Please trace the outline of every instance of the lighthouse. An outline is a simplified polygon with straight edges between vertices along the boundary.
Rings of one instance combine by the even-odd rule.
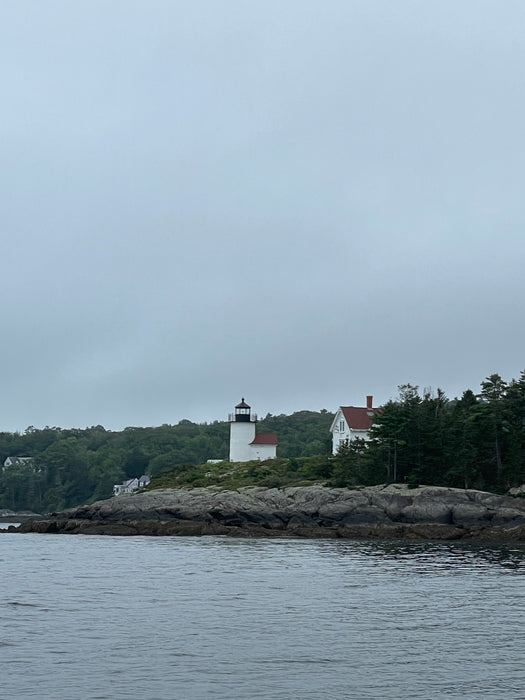
[[[275,433],[256,433],[257,414],[251,414],[251,406],[246,403],[243,397],[240,403],[235,406],[235,412],[229,416],[230,428],[230,445],[229,460],[233,462],[244,462],[253,460],[270,459],[276,457],[277,437]]]
[[[235,406],[235,411],[234,416],[230,415],[230,461],[237,462],[248,461],[255,458],[252,455],[251,444],[255,437],[257,416],[251,414],[251,408],[245,401],[243,397],[240,403]]]

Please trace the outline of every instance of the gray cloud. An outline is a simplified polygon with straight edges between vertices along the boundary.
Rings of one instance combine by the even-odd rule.
[[[396,395],[396,385],[409,381],[457,395],[496,370],[509,379],[524,369],[523,290],[523,70],[525,55],[521,34],[525,12],[521,3],[469,2],[266,2],[91,2],[4,3],[0,9],[0,52],[3,84],[1,197],[2,245],[1,306],[4,429],[23,429],[28,425],[81,426],[102,423],[108,428],[224,418],[243,393],[260,413],[326,408],[360,401],[370,392],[381,402]]]

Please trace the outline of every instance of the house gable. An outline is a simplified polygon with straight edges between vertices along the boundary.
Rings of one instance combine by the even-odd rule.
[[[346,427],[344,421],[344,415],[342,411],[342,407],[339,407],[336,413],[333,421],[330,428],[330,432],[338,431],[342,430]],[[343,421],[343,423],[340,422]]]
[[[115,496],[119,496],[122,494],[128,494],[133,492],[138,489],[148,485],[151,480],[148,475],[144,475],[139,478],[135,477],[127,480],[120,484],[115,484],[113,488],[113,492]]]
[[[332,436],[332,451],[335,455],[339,448],[357,438],[369,439],[369,431],[372,425],[374,416],[377,410],[372,407],[372,396],[367,396],[367,407],[344,406],[340,406],[336,412],[335,416],[330,429]]]
[[[12,467],[24,467],[32,469],[33,472],[39,472],[40,470],[36,468],[33,457],[25,456],[8,456],[5,460],[2,466],[2,473]]]

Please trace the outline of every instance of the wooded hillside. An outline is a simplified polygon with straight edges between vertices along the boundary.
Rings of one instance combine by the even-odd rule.
[[[111,496],[113,492],[113,485],[145,473],[153,476],[161,471],[204,463],[209,459],[227,459],[229,450],[229,425],[226,421],[199,425],[183,419],[176,425],[163,425],[159,427],[130,427],[118,432],[107,431],[100,425],[84,429],[63,429],[56,427],[37,429],[30,427],[23,433],[0,433],[0,465],[9,456],[33,457],[32,462],[4,468],[0,475],[0,507],[16,510],[30,509],[38,512],[56,510]],[[302,411],[289,415],[267,416],[258,423],[258,431],[274,431],[278,433],[280,456],[287,457],[328,453],[330,448],[330,425],[334,415],[324,410],[320,412]]]
[[[119,432],[106,431],[101,425],[83,429],[29,428],[23,433],[0,433],[0,460],[2,465],[7,456],[32,457],[32,462],[6,467],[0,474],[0,507],[18,510],[52,511],[111,496],[114,484],[147,473],[153,477],[152,486],[210,485],[216,483],[229,488],[250,484],[274,486],[322,481],[333,486],[356,486],[392,482],[472,488],[500,492],[525,482],[525,374],[524,370],[518,380],[505,381],[496,373],[482,381],[479,394],[467,389],[460,398],[449,400],[439,389],[434,393],[409,384],[399,386],[399,398],[385,404],[375,418],[370,442],[355,441],[332,456],[329,430],[334,414],[327,411],[302,411],[289,415],[267,416],[258,423],[258,430],[276,432],[279,440],[278,459],[262,463],[206,465],[208,459],[227,460],[229,447],[229,423],[196,424],[183,419],[176,425],[145,428],[131,427]]]

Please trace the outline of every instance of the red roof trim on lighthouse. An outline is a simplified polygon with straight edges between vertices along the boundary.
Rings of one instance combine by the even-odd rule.
[[[278,445],[278,442],[276,433],[258,433],[250,444],[253,445]]]

